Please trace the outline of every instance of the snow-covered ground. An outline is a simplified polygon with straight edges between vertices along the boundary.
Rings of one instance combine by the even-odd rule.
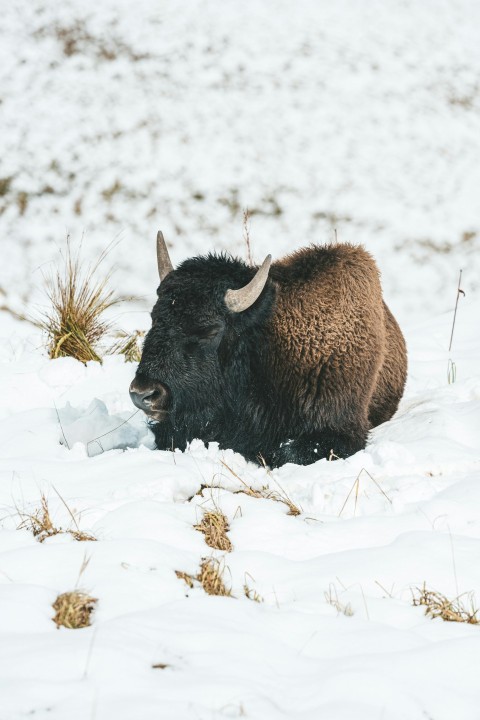
[[[116,281],[121,292],[142,298],[153,291],[155,279],[152,244],[158,227],[164,230],[175,260],[210,249],[227,249],[243,255],[242,209],[250,208],[252,244],[257,261],[271,251],[275,257],[309,242],[331,239],[336,228],[340,240],[364,242],[376,255],[383,273],[386,293],[398,314],[443,312],[451,306],[459,267],[470,268],[464,282],[469,294],[480,292],[480,6],[477,0],[300,0],[188,0],[180,4],[175,0],[17,0],[3,4],[0,25],[0,287],[8,296],[8,305],[21,312],[37,298],[42,269],[56,258],[68,232],[75,242],[84,236],[85,253],[95,256],[116,238],[121,243],[110,259],[119,266]]]
[[[127,391],[135,366],[115,357],[85,366],[70,358],[49,361],[39,346],[41,336],[1,314],[3,341],[0,387],[0,719],[7,720],[33,716],[53,720],[95,718],[104,720],[214,718],[228,717],[317,719],[474,720],[479,717],[480,628],[428,619],[421,608],[412,606],[412,591],[424,584],[453,597],[472,590],[480,600],[480,396],[478,306],[464,301],[458,316],[452,356],[456,364],[456,382],[446,383],[451,312],[408,332],[411,370],[407,392],[396,418],[375,430],[366,450],[345,461],[321,461],[309,467],[286,466],[270,473],[245,462],[240,456],[195,444],[187,454],[155,451],[140,413],[134,414]],[[52,604],[58,594],[78,588],[99,599],[91,627],[80,631],[55,628]],[[80,543],[64,533],[39,543],[28,529],[18,529],[22,519],[38,510],[44,493],[55,526],[76,529],[67,505],[80,529],[98,540]],[[203,557],[220,557],[226,582],[234,597],[210,597],[199,587],[190,590],[174,571],[196,575]],[[201,521],[204,510],[220,509],[229,519],[232,553],[213,551],[193,526]],[[238,493],[245,484],[285,494],[303,511],[295,517],[279,502]],[[354,615],[344,616],[327,599],[349,606]],[[261,604],[245,597],[244,584],[262,599]]]
[[[430,619],[412,603],[412,591],[424,584],[449,596],[474,592],[480,605],[480,5],[473,0],[255,2],[84,0],[18,0],[3,7],[0,23],[0,248],[0,437],[0,720],[132,720],[211,720],[233,716],[261,720],[479,720],[480,628]],[[395,419],[373,431],[366,450],[347,460],[267,471],[244,462],[240,456],[195,444],[186,454],[154,451],[144,420],[129,402],[128,386],[136,367],[115,356],[84,366],[70,358],[48,361],[40,331],[10,313],[35,313],[41,296],[41,273],[56,260],[68,232],[89,259],[119,238],[110,255],[119,291],[138,298],[117,313],[122,326],[145,328],[156,284],[154,237],[160,226],[172,244],[173,260],[214,248],[244,254],[242,208],[252,210],[250,233],[256,259],[334,237],[365,243],[381,264],[386,297],[407,335],[410,367],[407,391]],[[98,598],[91,627],[79,630],[56,629],[51,606],[58,594],[78,588]],[[233,597],[213,597],[177,578],[175,570],[196,575],[203,557],[218,556]],[[39,509],[43,493],[55,525],[91,533],[97,541],[78,542],[67,533],[39,542],[21,521]],[[217,508],[229,518],[232,552],[213,551],[195,527],[205,510]],[[245,484],[288,496],[302,511],[293,517],[283,503],[244,494]],[[448,351],[459,268],[466,297],[461,296],[452,351]],[[456,382],[446,382],[449,358],[456,364]]]

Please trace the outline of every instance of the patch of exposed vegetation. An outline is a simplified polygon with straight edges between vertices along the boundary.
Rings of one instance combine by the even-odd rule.
[[[95,598],[81,591],[73,591],[64,593],[59,595],[53,604],[55,615],[53,620],[58,627],[62,626],[71,629],[77,629],[90,626],[91,622],[91,616],[98,600]]]
[[[214,511],[208,511],[204,513],[201,523],[194,526],[195,529],[203,533],[205,537],[205,542],[211,547],[222,551],[229,552],[232,550],[232,544],[226,533],[229,531],[229,524],[227,519],[219,510]]]
[[[202,560],[199,572],[196,576],[180,571],[176,571],[176,576],[185,581],[189,588],[194,588],[196,583],[199,583],[207,594],[212,595],[232,597],[231,589],[226,586],[223,579],[224,569],[223,562],[215,558],[207,558]]]
[[[450,600],[442,593],[432,590],[427,589],[425,582],[422,588],[417,588],[413,593],[413,606],[421,606],[425,608],[425,613],[428,617],[435,618],[439,617],[448,622],[458,622],[472,624],[480,624],[479,609],[475,601],[475,595],[471,592],[467,593],[463,593]]]
[[[9,176],[9,177],[0,178],[0,197],[7,195],[10,189],[11,184],[13,180],[13,176]]]
[[[103,35],[95,35],[89,29],[86,22],[81,19],[69,24],[57,24],[40,28],[33,35],[38,38],[53,36],[57,40],[64,56],[68,58],[81,54],[94,57],[98,61],[110,62],[120,58],[125,58],[134,63],[148,58],[149,54],[137,52],[118,37],[111,35],[107,37]]]
[[[84,363],[92,360],[101,362],[98,345],[111,326],[102,319],[104,312],[119,301],[107,287],[110,274],[99,280],[95,277],[100,263],[104,260],[106,253],[102,254],[96,263],[85,270],[82,266],[78,254],[74,257],[68,242],[63,267],[45,279],[47,295],[53,308],[45,312],[40,324],[47,336],[48,350],[50,358],[70,356]]]
[[[74,514],[62,499],[72,519],[74,527],[66,529],[56,525],[52,520],[46,496],[42,493],[40,500],[40,507],[34,513],[18,512],[21,518],[21,522],[17,529],[28,529],[41,544],[48,538],[61,534],[65,534],[69,535],[79,542],[92,541],[96,541],[96,538],[92,535],[80,530],[79,526]]]

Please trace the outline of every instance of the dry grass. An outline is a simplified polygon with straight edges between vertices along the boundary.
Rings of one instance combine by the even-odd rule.
[[[203,559],[198,577],[197,578],[201,584],[206,593],[210,595],[227,596],[231,596],[231,589],[227,588],[223,580],[223,576],[224,568],[220,561],[214,558]]]
[[[324,593],[325,599],[327,603],[336,609],[338,613],[349,617],[353,616],[354,613],[350,603],[342,603],[339,599],[337,589],[332,583],[329,587],[329,590]]]
[[[102,254],[96,263],[84,270],[80,261],[79,253],[74,257],[68,241],[63,267],[45,278],[47,296],[51,303],[51,309],[45,313],[40,323],[48,337],[48,350],[50,358],[70,356],[84,363],[91,360],[101,362],[99,351],[99,343],[109,329],[109,324],[101,318],[106,310],[119,301],[107,287],[109,274],[98,281],[95,277],[100,263],[104,260],[106,253]]]
[[[355,490],[354,501],[354,517],[356,516],[356,512],[360,489],[360,482],[362,478],[362,472],[368,481],[369,478],[390,504],[392,504],[392,500],[390,498],[382,488],[377,480],[364,468],[362,468],[356,478],[346,497],[344,502],[338,514],[339,518],[347,505],[348,501],[354,490]]]
[[[90,626],[91,615],[98,600],[85,593],[78,591],[73,591],[59,595],[53,604],[53,607],[56,613],[53,620],[59,628],[61,626],[71,629],[76,629]]]
[[[210,547],[227,552],[231,552],[232,548],[232,544],[226,533],[229,529],[228,519],[219,511],[215,511],[209,511],[205,512],[200,524],[194,526],[195,529],[203,533],[205,537],[205,541]]]
[[[192,576],[185,572],[176,570],[175,573],[177,577],[178,578],[184,580],[186,584],[187,584],[189,588],[193,588],[194,586],[194,582],[197,578],[194,576]]]
[[[443,620],[451,622],[459,622],[471,624],[480,624],[479,609],[476,605],[475,598],[473,593],[462,593],[450,601],[446,596],[439,592],[427,589],[425,582],[422,588],[416,588],[416,594],[413,592],[413,606],[425,606],[425,614],[432,618],[441,617]]]
[[[176,571],[176,575],[179,579],[183,579],[190,588],[194,587],[196,582],[200,583],[206,593],[210,595],[223,596],[232,597],[231,589],[226,586],[223,580],[224,566],[223,562],[214,558],[207,558],[202,560],[199,572],[196,576],[180,571]]]
[[[109,349],[109,354],[123,354],[126,362],[140,362],[141,356],[142,354],[141,341],[145,335],[145,331],[137,331],[131,334],[125,333],[121,333],[116,343]]]
[[[260,603],[264,602],[264,598],[253,588],[249,584],[249,580],[255,583],[255,581],[251,574],[245,571],[245,576],[243,588],[244,595],[250,600],[255,602]]]
[[[95,537],[80,530],[74,514],[66,504],[62,497],[61,498],[71,517],[75,527],[66,529],[55,525],[51,517],[46,496],[42,492],[40,500],[40,508],[36,510],[32,515],[23,511],[18,511],[21,518],[21,522],[17,529],[28,529],[40,543],[44,542],[47,538],[60,534],[68,534],[78,541],[96,541]]]
[[[243,236],[246,248],[247,264],[251,267],[254,265],[252,253],[251,249],[251,245],[249,228],[250,214],[248,208],[243,210]]]
[[[285,504],[288,508],[287,515],[297,516],[301,514],[301,510],[293,501],[279,484],[277,480],[275,480],[280,490],[271,490],[268,486],[264,486],[261,490],[256,490],[250,486],[236,473],[224,461],[220,461],[223,466],[243,485],[242,489],[237,491],[238,493],[242,493],[255,498],[268,499]],[[264,466],[269,472],[265,465]]]

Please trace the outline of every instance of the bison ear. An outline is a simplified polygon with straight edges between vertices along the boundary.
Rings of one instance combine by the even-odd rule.
[[[225,303],[228,309],[233,312],[238,313],[242,312],[252,306],[259,297],[267,282],[272,256],[268,255],[263,262],[261,266],[257,271],[253,279],[244,287],[236,290],[228,289],[225,295]]]
[[[163,281],[168,274],[173,270],[173,266],[170,259],[168,251],[162,231],[157,231],[157,259],[160,281]]]

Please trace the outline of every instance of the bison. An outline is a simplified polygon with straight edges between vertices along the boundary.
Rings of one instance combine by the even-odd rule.
[[[371,255],[360,246],[342,243],[304,248],[272,264],[270,254],[258,269],[225,254],[211,254],[185,260],[177,269],[173,269],[162,233],[157,234],[157,253],[160,282],[152,315],[152,326],[145,339],[141,360],[130,388],[131,401],[148,415],[158,449],[183,449],[195,438],[237,451],[247,459],[277,467],[285,463],[310,464],[321,458],[347,457],[364,448],[370,429],[390,419],[396,410],[404,389],[407,367],[406,348],[401,330],[382,298],[379,272]]]

